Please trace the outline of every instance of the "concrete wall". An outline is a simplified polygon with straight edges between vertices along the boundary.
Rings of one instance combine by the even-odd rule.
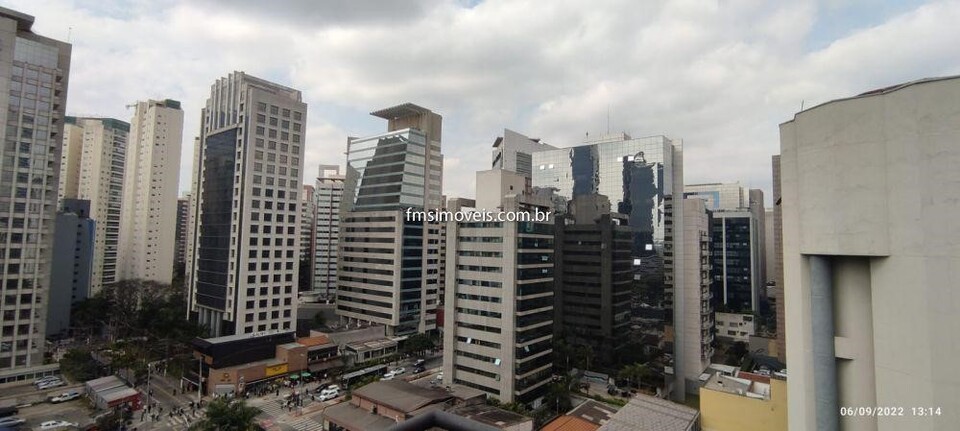
[[[793,120],[781,125],[781,170],[783,229],[783,256],[790,384],[790,430],[816,430],[819,417],[838,421],[841,429],[914,430],[952,430],[960,420],[960,410],[946,407],[960,405],[960,377],[953,366],[959,354],[960,310],[956,287],[960,272],[960,148],[960,77],[917,83],[867,96],[831,102],[797,114]],[[811,307],[811,287],[818,279],[811,278],[810,261],[826,262],[827,282],[831,282],[833,313],[829,318],[835,326],[835,347],[836,363],[836,383],[816,385],[815,374],[824,370],[813,357],[815,312]],[[816,409],[823,396],[838,398],[840,406],[880,406],[905,407],[905,417],[835,417],[837,408]],[[920,420],[911,418],[911,406],[944,407],[941,417]]]

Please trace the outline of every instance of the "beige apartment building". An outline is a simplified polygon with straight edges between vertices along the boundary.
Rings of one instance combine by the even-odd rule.
[[[96,223],[95,231],[93,267],[90,286],[92,295],[118,280],[118,264],[125,167],[127,156],[130,124],[116,119],[101,118],[65,117],[60,176],[60,199],[81,199],[91,201],[90,216]]]
[[[179,177],[183,122],[183,113],[177,100],[149,100],[136,103],[131,128],[124,179],[122,216],[120,226],[119,279],[137,279],[167,283],[171,282],[173,276],[176,241]]]
[[[447,222],[446,288],[444,310],[444,332],[443,383],[473,387],[503,402],[520,402],[535,407],[540,404],[552,379],[554,311],[554,227],[552,213],[548,221]],[[531,195],[527,179],[520,173],[495,169],[477,173],[477,198],[474,205],[477,210],[531,212],[552,210],[552,204],[548,198]],[[461,210],[450,205],[451,212]]]

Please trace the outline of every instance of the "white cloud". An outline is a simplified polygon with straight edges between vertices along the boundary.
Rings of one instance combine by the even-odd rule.
[[[727,1],[488,1],[467,9],[459,1],[432,0],[392,2],[229,2],[210,0],[195,2],[81,2],[66,0],[17,0],[7,6],[37,16],[37,32],[63,39],[71,26],[75,47],[67,111],[129,117],[123,106],[139,98],[158,97],[181,99],[186,112],[183,187],[189,174],[192,139],[198,128],[199,111],[215,78],[237,69],[300,89],[311,107],[305,172],[309,183],[318,163],[342,163],[346,137],[378,133],[385,125],[363,113],[409,100],[444,114],[445,193],[473,196],[474,171],[489,167],[491,141],[507,127],[563,147],[579,143],[586,132],[597,134],[609,128],[639,136],[662,134],[684,140],[686,181],[736,181],[770,190],[770,156],[778,151],[778,126],[800,108],[883,86],[924,77],[960,73],[960,59],[955,54],[955,41],[960,39],[960,2],[943,0],[838,34],[843,37],[807,53],[821,14],[840,8],[871,8],[873,2],[731,0]]]

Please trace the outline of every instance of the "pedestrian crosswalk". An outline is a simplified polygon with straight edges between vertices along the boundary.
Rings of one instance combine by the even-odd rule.
[[[250,405],[257,408],[261,410],[262,414],[271,417],[277,417],[286,413],[281,406],[277,401],[271,401],[267,402],[254,404],[252,402]]]
[[[189,428],[189,426],[197,422],[203,415],[203,411],[199,410],[195,412],[187,412],[182,415],[174,415],[173,417],[169,417],[165,420],[164,424],[174,429],[180,430]]]
[[[318,422],[310,417],[304,416],[292,419],[285,422],[286,424],[291,426],[298,431],[320,431],[323,429],[322,424]]]

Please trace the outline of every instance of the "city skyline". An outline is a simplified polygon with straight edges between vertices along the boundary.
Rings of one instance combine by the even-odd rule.
[[[638,137],[664,135],[683,139],[687,150],[687,183],[741,181],[747,188],[760,188],[772,197],[767,158],[777,150],[778,124],[802,108],[916,78],[960,74],[960,61],[948,54],[960,31],[952,25],[960,16],[960,5],[954,2],[794,2],[783,5],[764,4],[678,5],[670,1],[637,7],[608,3],[532,11],[533,6],[519,3],[440,1],[411,1],[380,7],[294,4],[279,10],[264,10],[254,2],[231,3],[229,11],[218,1],[153,5],[122,2],[82,2],[70,4],[52,0],[3,2],[8,6],[45,19],[37,23],[38,31],[73,43],[76,65],[68,113],[128,118],[127,104],[149,97],[183,100],[185,115],[183,154],[189,154],[208,82],[233,69],[303,89],[305,101],[314,107],[307,122],[305,165],[342,164],[347,136],[380,130],[366,115],[369,106],[388,106],[407,101],[429,106],[447,118],[447,167],[470,172],[485,169],[491,141],[505,126],[558,147],[576,146],[588,134],[624,131]],[[450,177],[443,194],[468,197],[475,186],[472,176]],[[391,55],[393,38],[420,40],[431,33],[447,34],[410,49],[408,55]],[[187,192],[192,159],[182,157],[179,191]],[[105,55],[117,66],[107,71],[94,65]],[[155,37],[166,28],[172,29],[168,38]],[[384,58],[390,58],[391,67],[377,67]],[[434,65],[427,74],[422,69],[425,60]]]

